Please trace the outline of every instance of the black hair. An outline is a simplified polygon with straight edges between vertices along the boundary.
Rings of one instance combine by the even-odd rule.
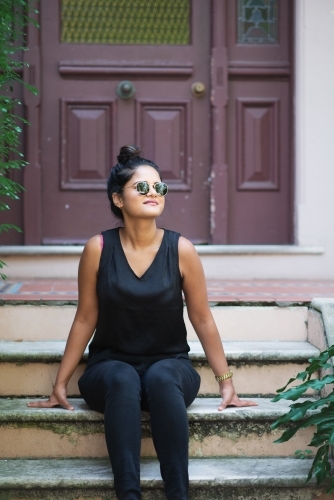
[[[113,193],[121,193],[125,184],[129,181],[138,167],[144,165],[152,166],[158,173],[161,179],[159,167],[155,163],[140,156],[141,151],[139,147],[134,145],[126,145],[121,148],[119,154],[117,157],[118,162],[111,170],[107,183],[107,192],[110,203],[110,207],[113,214],[119,219],[123,220],[123,215],[121,209],[114,204],[112,196]]]

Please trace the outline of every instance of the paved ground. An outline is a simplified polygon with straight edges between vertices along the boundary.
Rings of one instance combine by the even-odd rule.
[[[208,292],[208,298],[210,302],[290,302],[310,302],[313,298],[320,297],[334,298],[334,281],[316,280],[207,280]],[[76,300],[78,295],[77,292],[77,284],[75,280],[60,280],[41,279],[37,280],[13,281],[0,282],[0,297],[3,301],[24,300],[32,301],[37,300]]]

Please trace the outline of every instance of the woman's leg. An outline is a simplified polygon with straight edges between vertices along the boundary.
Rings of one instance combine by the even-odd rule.
[[[80,392],[87,403],[92,409],[104,413],[104,420],[106,440],[114,477],[115,490],[118,500],[141,500],[140,481],[140,456],[141,434],[141,390],[140,377],[132,366],[120,361],[106,360],[98,363],[87,369],[79,381]]]
[[[148,403],[150,413],[152,433],[154,443],[160,463],[161,474],[165,484],[166,495],[168,500],[188,500],[189,481],[188,476],[188,421],[186,409],[196,397],[200,383],[200,377],[192,367],[190,361],[179,359],[166,359],[153,364],[146,372],[142,381],[142,388]]]

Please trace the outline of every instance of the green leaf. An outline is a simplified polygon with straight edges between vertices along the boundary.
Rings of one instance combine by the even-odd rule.
[[[312,425],[317,425],[321,433],[326,430],[334,427],[334,410],[330,408],[329,412],[324,410],[314,415],[313,415],[299,423],[298,426],[300,428],[304,428],[308,427]]]
[[[298,450],[295,452],[295,456],[300,459],[305,459],[305,457],[311,454],[313,454],[312,450],[305,449],[307,450]]]
[[[276,390],[278,391],[275,392],[279,393],[283,392],[289,384],[295,381],[297,379],[295,378],[290,378],[290,379],[286,385],[282,388]],[[278,396],[277,396],[271,401],[275,402],[279,400],[278,398],[277,400]]]
[[[288,429],[284,432],[280,438],[274,441],[274,443],[282,443],[287,441],[293,437],[299,429],[300,428],[299,426],[295,426],[295,427]]]
[[[22,231],[20,228],[13,224],[0,224],[0,234],[5,231],[6,232],[7,232],[11,229],[13,229],[19,232],[23,232]]]
[[[310,446],[318,447],[328,443],[329,434],[327,432],[326,434],[320,433],[315,433],[309,445]]]
[[[322,379],[315,379],[309,380],[297,386],[293,387],[285,392],[278,395],[271,401],[275,402],[281,400],[281,399],[294,400],[294,401],[300,398],[308,389],[312,389],[316,391],[320,391],[325,385],[334,383],[334,375],[327,375]]]
[[[6,210],[10,210],[10,207],[4,202],[0,201],[0,211]]]
[[[8,196],[13,199],[17,199],[17,194],[24,190],[24,189],[21,185],[14,181],[6,177],[4,177],[0,172],[0,195],[4,195]]]
[[[328,468],[326,462],[326,460],[329,465],[328,458],[328,446],[324,446],[319,448],[317,452],[307,478],[307,483],[311,479],[313,474],[315,474],[317,481],[317,486],[325,479],[328,473]],[[330,464],[329,466],[329,472],[330,470]]]

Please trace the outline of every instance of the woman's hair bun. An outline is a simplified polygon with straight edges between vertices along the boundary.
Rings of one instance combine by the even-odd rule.
[[[115,205],[113,197],[113,193],[120,195],[123,191],[125,185],[132,177],[137,168],[141,166],[151,166],[156,170],[161,178],[161,175],[158,166],[152,161],[141,157],[141,149],[135,145],[126,145],[121,148],[119,154],[117,157],[118,162],[111,170],[107,183],[107,191],[112,213],[119,219],[123,220],[122,210]]]
[[[140,157],[141,150],[138,146],[134,145],[126,145],[122,147],[121,147],[119,155],[117,157],[118,162],[122,164],[126,164],[129,160],[135,157]]]

